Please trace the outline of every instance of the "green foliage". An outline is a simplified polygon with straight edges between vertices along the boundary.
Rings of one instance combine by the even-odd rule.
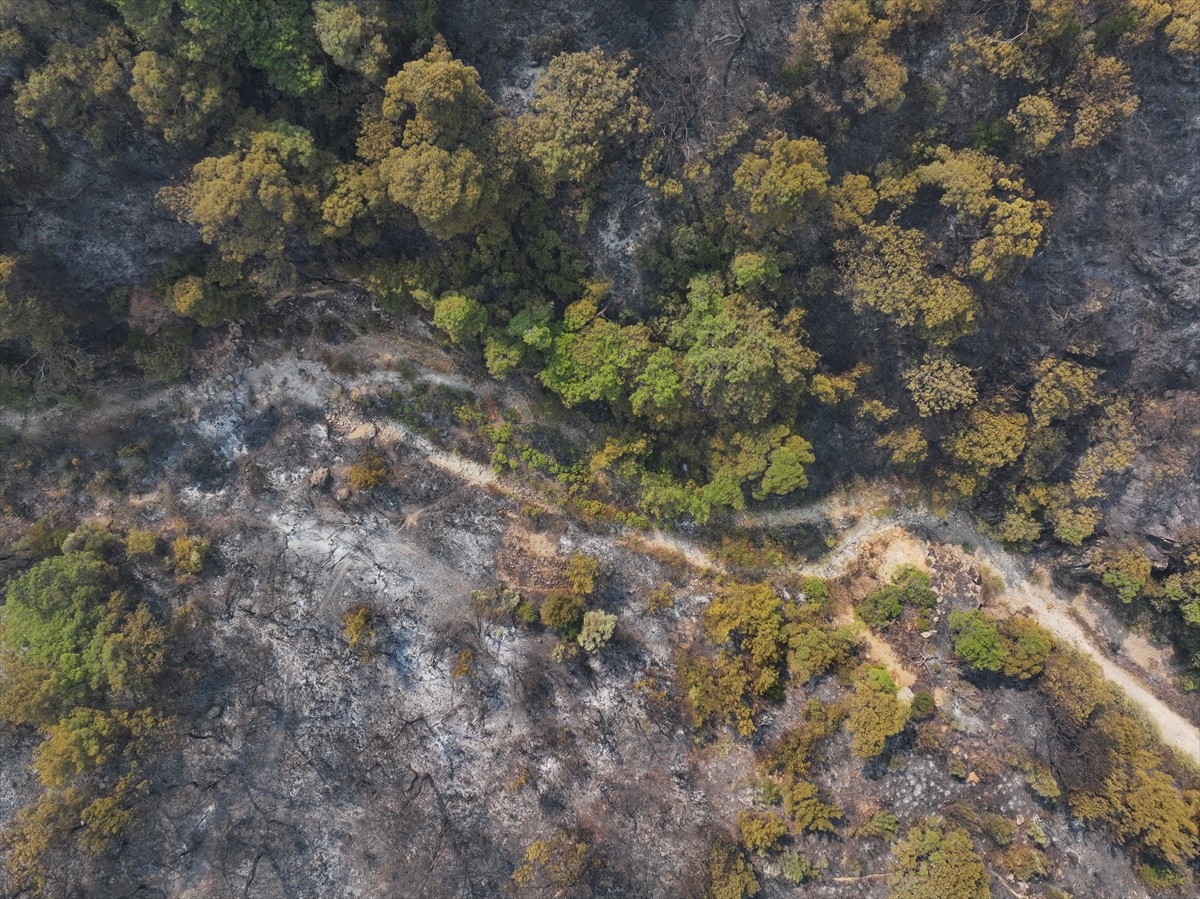
[[[433,323],[446,332],[454,343],[461,343],[477,336],[483,332],[487,324],[487,311],[480,303],[468,296],[458,293],[446,293],[434,305]]]
[[[1151,578],[1151,561],[1142,549],[1135,544],[1107,541],[1098,548],[1090,566],[1093,573],[1100,576],[1102,583],[1111,588],[1122,602],[1128,604],[1143,592]]]
[[[312,7],[314,16],[313,29],[322,50],[339,66],[359,74],[371,81],[381,81],[391,53],[387,40],[389,36],[388,11],[381,2],[339,2],[335,0],[317,0]]]
[[[738,813],[737,824],[743,845],[750,851],[763,855],[775,850],[778,846],[779,842],[787,833],[787,828],[783,820],[776,814],[771,812],[761,813],[745,810]]]
[[[780,132],[772,132],[758,142],[753,152],[743,156],[733,176],[734,191],[744,205],[744,221],[752,234],[788,233],[803,225],[806,219],[827,196],[829,180],[826,156],[820,144],[811,138],[793,139]]]
[[[1023,681],[1031,678],[1041,673],[1055,645],[1052,635],[1028,616],[1015,616],[1004,621],[1000,626],[1004,654],[1003,675]]]
[[[197,575],[203,568],[210,550],[210,543],[209,538],[189,535],[181,535],[173,540],[171,546],[172,562],[176,575],[182,578]]]
[[[913,826],[892,849],[898,865],[891,879],[892,899],[989,899],[988,876],[967,832],[960,828],[947,830],[944,823],[937,818]]]
[[[932,582],[928,574],[911,565],[901,565],[894,573],[890,583],[871,592],[856,607],[856,612],[865,622],[878,629],[884,629],[893,621],[899,618],[905,607],[915,608],[924,613],[933,608],[938,598],[932,588]]]
[[[561,185],[573,183],[587,192],[595,189],[604,165],[621,153],[640,135],[649,130],[649,109],[635,95],[636,70],[627,71],[627,59],[610,57],[597,47],[587,51],[556,56],[536,84],[530,113],[521,117],[518,125],[522,144],[539,169],[538,176],[550,195]]]
[[[949,624],[953,639],[955,653],[966,661],[973,670],[999,672],[1005,665],[1006,655],[994,621],[980,611],[956,611],[950,613]]]
[[[540,609],[540,619],[545,626],[559,633],[568,640],[574,640],[580,636],[586,612],[586,604],[583,598],[573,593],[565,591],[552,591],[544,600]]]
[[[243,53],[252,65],[265,73],[272,86],[287,94],[301,97],[319,89],[323,79],[312,58],[316,48],[309,3],[305,0],[276,0],[270,16],[263,16],[255,0],[177,0],[187,15],[183,26],[206,46]]]
[[[583,616],[581,629],[577,639],[580,646],[588,653],[594,653],[598,651],[612,638],[618,616],[601,611],[588,611]]]
[[[914,694],[909,713],[911,720],[918,721],[927,719],[933,717],[937,710],[936,702],[933,696],[927,692],[923,691],[919,691]]]
[[[88,551],[47,558],[8,583],[5,605],[0,610],[0,639],[7,651],[6,658],[44,679],[34,695],[23,700],[18,696],[6,696],[3,706],[9,715],[14,701],[26,708],[16,714],[16,719],[38,721],[58,708],[81,704],[107,686],[109,670],[104,657],[105,642],[113,633],[124,599],[116,593],[117,570]],[[14,686],[11,670],[3,681],[5,689]]]
[[[836,831],[836,821],[842,818],[842,812],[838,805],[821,801],[816,786],[805,780],[796,779],[790,782],[783,791],[783,804],[785,812],[797,832],[825,832],[832,833]]]
[[[901,327],[918,326],[921,332],[937,343],[945,343],[974,329],[977,301],[971,290],[959,280],[947,275],[932,274],[933,250],[920,230],[902,228],[890,222],[884,225],[864,224],[857,242],[844,241],[840,253],[847,292],[857,308],[869,308],[888,315]]]
[[[148,125],[159,131],[168,142],[175,144],[200,144],[213,130],[226,124],[232,110],[229,99],[237,80],[230,67],[221,65],[215,59],[205,60],[203,64],[185,57],[146,50],[135,56],[131,72],[133,81],[128,93]]]
[[[708,858],[708,886],[705,899],[750,899],[758,893],[759,885],[752,868],[739,847],[725,840],[718,840],[710,850]]]
[[[582,597],[589,597],[594,593],[601,574],[600,563],[595,557],[579,553],[574,553],[568,558],[564,569],[564,573],[574,592]]]
[[[780,860],[781,872],[785,880],[795,885],[817,878],[821,869],[814,863],[806,857],[794,852],[788,852],[783,854]]]
[[[853,679],[854,691],[848,701],[849,713],[847,724],[853,737],[852,750],[856,757],[865,759],[878,755],[883,751],[887,738],[899,734],[906,724],[907,714],[905,709],[896,698],[896,687],[885,667],[875,665],[863,664],[855,671]]]
[[[232,154],[203,159],[193,167],[189,180],[183,185],[162,189],[159,197],[174,213],[198,228],[204,240],[217,248],[225,259],[241,264],[253,258],[280,259],[290,236],[313,226],[316,221],[321,181],[328,166],[327,157],[317,148],[308,130],[277,121],[236,136]]]
[[[976,388],[970,369],[945,356],[934,356],[926,354],[920,365],[905,371],[905,381],[914,404],[922,417],[943,413],[974,404],[977,398]]]

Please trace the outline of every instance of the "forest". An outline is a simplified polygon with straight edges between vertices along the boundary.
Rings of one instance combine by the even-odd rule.
[[[1046,874],[1047,836],[962,800],[930,818],[850,807],[813,773],[843,733],[854,765],[939,748],[942,701],[863,649],[872,639],[903,645],[935,630],[959,682],[1048,710],[1012,763],[1040,803],[1126,852],[1136,877],[1113,889],[1193,889],[1200,852],[1200,772],[1168,747],[1087,656],[1030,617],[989,607],[1005,582],[974,561],[970,600],[944,605],[949,575],[916,560],[877,574],[803,574],[790,535],[746,523],[869,484],[884,484],[944,521],[962,515],[989,545],[1045,566],[1062,590],[1092,592],[1107,616],[1168,653],[1170,705],[1194,725],[1200,680],[1200,392],[1194,163],[1200,30],[1198,0],[841,0],[636,3],[414,0],[0,0],[0,422],[5,598],[0,611],[0,718],[30,753],[28,802],[4,798],[6,895],[132,895],[137,881],[91,880],[87,871],[135,844],[167,759],[183,757],[219,638],[199,597],[236,572],[243,544],[221,535],[240,516],[271,516],[272,463],[224,461],[96,416],[106,401],[133,412],[161,396],[175,414],[203,393],[214,429],[226,413],[200,386],[223,353],[267,368],[266,342],[318,342],[342,403],[365,423],[387,416],[521,487],[520,514],[595,535],[678,533],[712,550],[722,574],[681,575],[678,561],[643,562],[664,576],[642,585],[629,558],[571,550],[539,587],[525,568],[471,575],[455,613],[546,648],[545,666],[581,671],[621,652],[628,619],[611,597],[631,594],[654,630],[682,615],[662,672],[636,678],[635,695],[697,745],[751,747],[758,792],[701,846],[703,884],[666,883],[664,895],[781,896],[779,884],[909,899],[1134,894],[1060,890]],[[506,876],[466,887],[378,880],[382,895],[651,895],[647,884],[600,874],[601,854],[572,827],[555,825],[519,852]],[[483,385],[477,395],[382,390],[346,328],[374,341],[426,332],[430,349]],[[157,467],[198,484],[247,478],[249,497],[213,516],[140,506]],[[379,443],[345,457],[343,501],[411,504],[395,451]],[[391,627],[377,602],[352,604],[331,627],[351,666],[377,664]],[[891,848],[890,868],[841,868],[810,849],[836,839]],[[464,645],[453,652],[454,683],[470,681],[484,650]],[[391,371],[424,371],[427,352],[397,350]],[[146,895],[229,895],[204,880]],[[60,441],[32,437],[35,422],[54,419]],[[335,475],[318,467],[312,487],[328,492]],[[685,615],[688,590],[707,601]]]

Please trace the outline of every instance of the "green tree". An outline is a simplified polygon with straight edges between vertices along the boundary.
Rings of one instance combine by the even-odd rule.
[[[783,790],[783,806],[785,812],[798,832],[836,832],[836,822],[843,817],[841,809],[835,804],[822,802],[815,785],[807,781],[796,779]]]
[[[274,0],[269,15],[264,15],[258,0],[177,0],[186,15],[183,25],[196,39],[207,56],[233,52],[243,53],[252,66],[264,72],[272,86],[286,94],[298,97],[313,93],[322,85],[323,75],[314,62],[317,49],[309,0]],[[128,8],[137,8],[128,1],[122,5]]]
[[[0,610],[0,640],[7,651],[6,661],[36,673],[45,680],[37,694],[45,701],[41,715],[58,708],[82,703],[108,685],[103,651],[105,642],[115,628],[110,612],[110,599],[117,584],[117,571],[110,565],[88,552],[74,552],[44,560],[8,583],[5,605]],[[32,721],[40,720],[36,702],[31,710]],[[3,686],[11,686],[7,676]]]
[[[888,315],[901,327],[917,326],[936,343],[944,343],[972,330],[978,303],[971,289],[952,276],[931,274],[933,251],[921,230],[901,227],[890,222],[882,225],[863,223],[858,240],[838,242],[846,290],[857,308],[869,308]]]
[[[753,233],[764,234],[775,232],[785,234],[803,226],[828,195],[829,179],[826,156],[820,143],[811,138],[793,139],[780,132],[772,132],[756,144],[753,152],[744,155],[734,173],[733,185],[735,194],[744,206],[744,220]]]
[[[1015,616],[1004,621],[999,628],[1004,645],[1004,662],[1002,671],[1005,676],[1019,680],[1027,680],[1041,673],[1055,645],[1052,635],[1030,618],[1023,616]]]
[[[594,189],[605,164],[619,156],[635,139],[649,129],[650,110],[635,96],[636,70],[628,71],[625,57],[611,57],[598,48],[583,52],[555,56],[535,86],[530,111],[519,120],[520,140],[538,166],[539,178],[550,195],[564,182],[579,185],[586,193]]]
[[[338,66],[357,73],[370,81],[380,81],[391,54],[387,40],[389,30],[388,11],[381,2],[366,0],[351,3],[344,0],[318,0],[313,5],[314,20],[313,28],[321,48]]]
[[[593,653],[597,652],[612,638],[617,620],[617,615],[601,611],[589,611],[584,614],[580,633],[577,638],[578,643],[586,652]]]
[[[241,264],[253,258],[281,259],[290,235],[316,225],[321,185],[329,166],[328,157],[317,148],[308,130],[278,121],[236,136],[233,152],[223,156],[206,158],[195,165],[186,184],[162,189],[159,197],[174,213],[198,228],[204,240],[217,248],[225,259]]]
[[[977,392],[971,370],[949,357],[926,354],[919,365],[904,371],[905,382],[913,401],[922,417],[943,413],[974,404],[977,398]]]
[[[862,664],[855,672],[853,678],[854,691],[848,701],[849,711],[847,723],[852,735],[852,753],[859,758],[870,758],[882,753],[888,738],[901,732],[906,724],[907,717],[905,709],[896,698],[897,687],[884,666]]]
[[[728,294],[720,275],[697,276],[689,283],[687,312],[673,324],[669,342],[683,353],[684,382],[695,392],[700,403],[721,420],[742,419],[754,425],[766,420],[785,395],[785,388],[805,389],[807,375],[814,370],[818,356],[806,346],[799,314],[793,312],[781,318],[739,294]]]
[[[576,594],[565,591],[552,591],[543,601],[540,611],[541,622],[547,627],[559,633],[568,640],[575,640],[580,634],[586,611],[586,602]]]
[[[197,62],[185,57],[147,50],[138,54],[133,61],[132,78],[129,94],[148,125],[158,130],[168,142],[178,144],[203,143],[211,132],[225,124],[234,107],[228,99],[236,94],[236,72],[224,61],[215,58]]]
[[[477,301],[468,296],[458,293],[446,293],[434,305],[433,323],[446,332],[454,343],[461,343],[482,334],[487,324],[487,310]]]
[[[991,895],[986,871],[966,830],[959,828],[947,830],[940,818],[915,824],[892,849],[898,865],[891,879],[892,899],[988,899]]]
[[[976,670],[998,672],[1005,666],[1006,654],[993,620],[979,610],[966,612],[957,610],[950,613],[949,624],[954,644],[954,652]]]
[[[745,809],[737,815],[737,824],[743,843],[748,850],[764,855],[776,849],[780,840],[787,834],[786,823],[774,812],[755,812]]]

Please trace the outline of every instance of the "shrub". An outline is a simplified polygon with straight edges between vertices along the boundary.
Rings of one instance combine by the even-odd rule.
[[[574,592],[584,597],[588,597],[594,592],[600,572],[599,561],[593,557],[576,553],[569,558],[565,567],[565,574]]]
[[[603,611],[588,611],[583,615],[582,627],[577,639],[578,643],[586,652],[593,653],[602,648],[613,636],[617,616]]]
[[[364,455],[354,464],[347,469],[347,482],[353,490],[369,490],[377,488],[387,482],[390,472],[385,462],[381,456],[372,452]]]
[[[1042,853],[1036,849],[1028,846],[1014,846],[1002,854],[1000,863],[1020,881],[1026,882],[1046,875],[1045,859]]]
[[[182,578],[194,576],[202,570],[210,550],[210,542],[208,538],[184,535],[174,539],[172,543],[172,562],[176,575]]]
[[[950,614],[949,621],[955,653],[966,661],[971,668],[975,670],[998,672],[1004,667],[1005,653],[994,622],[982,612],[976,611],[965,612],[956,610]]]
[[[1014,835],[1014,828],[1011,822],[1002,815],[991,813],[983,815],[982,824],[984,831],[995,844],[1002,848],[1011,845]]]
[[[910,710],[910,718],[913,720],[923,720],[931,717],[936,713],[937,707],[933,696],[927,692],[921,691],[917,691],[914,695]]]
[[[764,855],[777,848],[779,842],[787,833],[786,823],[776,814],[771,812],[761,813],[745,810],[737,816],[737,823],[743,844],[750,850]]]
[[[155,553],[157,546],[157,540],[153,532],[147,529],[134,528],[130,530],[127,536],[125,549],[126,555],[132,558],[151,556]]]
[[[376,634],[372,626],[374,616],[372,610],[364,604],[358,604],[346,612],[343,618],[343,633],[350,647],[355,648],[362,646],[365,654],[376,638]]]
[[[547,627],[557,632],[570,641],[579,637],[586,610],[586,605],[583,599],[576,594],[565,591],[553,591],[543,601],[540,611],[541,622]]]

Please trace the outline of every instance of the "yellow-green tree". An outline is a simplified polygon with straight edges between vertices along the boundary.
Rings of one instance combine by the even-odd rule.
[[[571,183],[589,191],[595,188],[604,166],[624,151],[649,128],[649,111],[637,96],[635,90],[636,70],[629,70],[626,58],[610,56],[597,47],[585,52],[562,54],[552,59],[545,73],[536,83],[530,112],[519,119],[519,139],[537,165],[539,179],[547,192],[552,194],[559,185]]]
[[[242,263],[255,258],[281,259],[289,238],[316,225],[322,184],[329,167],[329,157],[317,148],[310,133],[299,126],[278,122],[266,124],[235,137],[233,153],[204,159],[194,166],[186,183],[161,190],[160,199],[182,219],[196,226],[206,242],[215,246],[226,260]]]

